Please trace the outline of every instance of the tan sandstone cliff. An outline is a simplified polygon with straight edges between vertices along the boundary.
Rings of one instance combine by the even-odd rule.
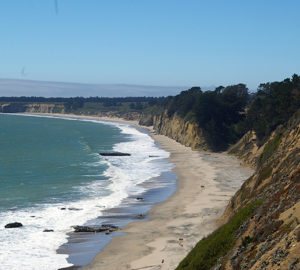
[[[251,202],[261,199],[264,201],[262,205],[254,215],[242,225],[236,235],[237,240],[234,248],[221,259],[216,269],[253,269],[257,270],[274,269],[291,270],[300,269],[300,156],[300,112],[298,112],[284,125],[278,127],[272,134],[265,144],[260,147],[257,144],[255,134],[252,132],[247,133],[230,151],[237,155],[249,164],[257,167],[256,173],[243,184],[241,188],[231,200],[224,213],[223,218],[223,222],[227,221],[243,207]]]
[[[160,115],[153,115],[153,128],[158,134],[165,135],[171,138],[184,145],[192,148],[193,150],[197,149],[206,150],[210,150],[205,140],[201,129],[197,124],[186,121],[175,114],[175,115],[170,118],[168,117],[166,112]]]

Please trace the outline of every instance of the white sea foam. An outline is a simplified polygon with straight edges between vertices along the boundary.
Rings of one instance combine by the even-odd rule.
[[[71,266],[67,261],[67,255],[63,254],[57,254],[56,251],[61,245],[67,241],[67,233],[72,231],[72,226],[77,225],[88,224],[88,221],[101,215],[101,209],[105,209],[115,207],[121,204],[122,200],[131,195],[139,194],[144,191],[143,185],[138,185],[152,178],[158,176],[164,171],[171,170],[172,165],[166,162],[156,162],[157,159],[167,158],[169,153],[158,148],[151,137],[144,133],[140,132],[136,129],[124,124],[110,123],[104,122],[105,124],[114,125],[120,128],[121,132],[129,136],[130,141],[116,144],[114,148],[115,151],[132,153],[130,157],[99,157],[99,164],[106,163],[109,167],[103,174],[110,179],[107,181],[101,181],[93,180],[88,186],[80,187],[80,191],[87,195],[88,199],[75,202],[69,202],[58,204],[48,204],[20,210],[8,211],[0,213],[0,269],[23,270],[31,269],[48,270]],[[23,227],[14,229],[4,229],[5,224],[19,220],[24,226]],[[66,210],[61,210],[61,208],[75,208],[82,209],[78,211]],[[44,229],[51,229],[55,232],[43,232]],[[83,121],[100,122],[93,120],[87,120],[79,119]],[[89,165],[96,167],[98,163]]]

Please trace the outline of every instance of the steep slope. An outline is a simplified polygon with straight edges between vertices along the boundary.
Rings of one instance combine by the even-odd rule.
[[[186,146],[190,147],[194,150],[197,149],[206,150],[210,150],[208,145],[204,137],[201,129],[198,124],[186,121],[180,117],[176,114],[169,118],[166,111],[162,114],[153,116],[153,128],[158,134],[165,135],[169,137]]]
[[[257,167],[256,173],[243,184],[241,188],[230,201],[222,217],[223,226],[207,238],[199,242],[195,248],[181,263],[177,269],[253,269],[257,270],[270,269],[300,269],[300,150],[300,110],[286,124],[278,127],[263,146],[258,147],[255,135],[252,131],[248,133],[230,150],[251,165]]]

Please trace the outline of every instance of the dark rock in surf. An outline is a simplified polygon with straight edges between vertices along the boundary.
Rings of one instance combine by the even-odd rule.
[[[73,227],[76,233],[77,232],[99,232],[98,229],[92,227],[86,226],[73,226]]]
[[[110,232],[116,231],[118,228],[119,227],[111,224],[102,224],[101,227],[102,230],[106,229],[107,230]]]
[[[98,153],[102,156],[130,156],[132,155],[128,153],[114,152],[100,152],[102,153]]]
[[[99,226],[101,227],[85,226],[73,226],[75,232],[84,233],[91,233],[108,232],[113,232],[117,230],[118,228],[118,227],[113,225],[107,224],[103,225]]]
[[[146,216],[142,214],[140,214],[136,216],[135,219],[144,219]]]
[[[23,223],[16,222],[12,223],[10,223],[5,225],[5,228],[16,228],[24,226],[21,224]]]
[[[137,196],[136,200],[140,201],[144,199],[142,197],[138,197]]]
[[[46,229],[42,232],[54,232],[54,230],[50,229]]]

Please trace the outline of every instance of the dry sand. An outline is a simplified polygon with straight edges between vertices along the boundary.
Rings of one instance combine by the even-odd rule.
[[[229,200],[240,186],[253,172],[250,168],[241,166],[238,160],[226,154],[219,154],[195,151],[178,143],[170,138],[152,133],[152,137],[159,143],[161,148],[171,153],[169,161],[175,165],[174,171],[178,178],[178,189],[168,200],[153,207],[148,215],[149,220],[131,223],[120,230],[126,234],[114,238],[94,259],[92,263],[85,267],[86,270],[103,269],[107,270],[138,269],[156,270],[161,269],[174,269],[200,239],[212,232],[216,227],[216,220],[222,213]],[[121,122],[137,126],[137,122],[117,119],[79,116],[72,117]],[[63,115],[56,116],[70,117],[70,115]]]
[[[243,181],[252,174],[252,170],[248,168],[240,168],[240,163],[235,159],[224,154],[212,154],[194,151],[162,135],[153,135],[154,139],[160,144],[162,148],[171,153],[169,161],[175,165],[174,171],[178,177],[178,188],[174,195],[166,201],[155,206],[148,215],[150,221],[132,223],[122,229],[127,235],[117,237],[97,255],[92,263],[84,269],[107,269],[111,270],[130,269],[174,269],[200,239],[213,231],[216,227],[216,219],[220,216],[231,197]],[[237,170],[237,176],[229,175]],[[222,178],[228,183],[221,184]],[[205,154],[209,161],[205,161]]]

